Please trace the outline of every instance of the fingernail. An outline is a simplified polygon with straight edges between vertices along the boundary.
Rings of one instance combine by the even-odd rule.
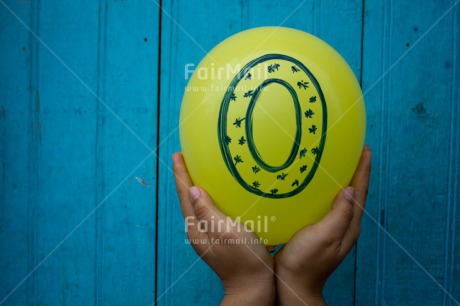
[[[346,187],[343,192],[344,194],[345,199],[346,199],[351,202],[354,200],[355,192],[354,188],[352,187]]]
[[[371,151],[371,149],[369,145],[364,145],[364,150],[367,151]]]
[[[195,187],[197,186],[191,186],[193,187],[189,188],[189,196],[192,202],[193,202],[199,198],[201,194],[199,188]]]

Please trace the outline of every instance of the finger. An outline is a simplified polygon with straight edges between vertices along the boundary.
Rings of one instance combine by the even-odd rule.
[[[215,206],[214,202],[207,192],[203,188],[196,186],[192,186],[189,190],[189,197],[193,208],[194,214],[197,218],[198,221],[203,221],[202,224],[207,224],[208,229],[214,229],[214,225],[217,229],[217,224],[211,224],[214,223],[218,223],[225,220],[226,216]]]
[[[355,189],[355,195],[353,203],[354,212],[354,216],[352,222],[351,220],[350,229],[346,234],[343,239],[342,245],[350,249],[359,237],[360,233],[361,221],[364,210],[368,189],[370,176],[371,166],[371,152],[369,147],[365,146],[360,160],[357,168],[351,182],[351,186]]]
[[[272,253],[276,251],[276,245],[267,245],[266,248],[269,253]]]
[[[182,153],[179,152],[172,155],[173,163],[173,170],[177,192],[180,200],[181,210],[184,217],[185,227],[186,232],[191,244],[200,257],[209,245],[208,237],[205,231],[200,230],[189,196],[189,189],[193,184],[183,158]]]
[[[372,155],[369,147],[365,146],[362,154],[357,168],[350,184],[355,190],[355,199],[354,203],[355,207],[355,216],[351,226],[356,226],[360,224],[360,223],[365,206],[368,190],[370,177],[371,165],[371,161]]]
[[[342,244],[341,242],[345,234],[349,229],[352,220],[354,215],[353,203],[354,191],[353,187],[346,187],[335,198],[332,206],[332,210],[318,223],[315,226],[326,242]]]
[[[208,235],[209,239],[221,239],[238,238],[238,233],[243,231],[242,223],[234,222],[215,206],[214,202],[207,192],[203,188],[196,186],[192,186],[189,190],[189,196],[194,212],[199,224],[200,228],[206,227],[206,231]]]
[[[178,153],[173,154],[172,159],[173,157],[173,169],[176,187],[180,202],[182,213],[185,218],[194,216],[193,207],[192,209],[191,203],[189,199],[189,189],[193,184],[189,174],[183,158],[182,153],[178,152]]]

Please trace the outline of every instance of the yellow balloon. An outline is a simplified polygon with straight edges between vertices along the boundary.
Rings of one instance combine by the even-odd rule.
[[[296,231],[323,218],[331,208],[331,203],[338,192],[349,184],[360,157],[365,135],[365,109],[361,89],[352,71],[345,61],[333,48],[317,37],[295,29],[275,27],[262,27],[241,32],[226,39],[209,52],[195,70],[188,84],[183,98],[180,116],[180,139],[185,161],[194,183],[206,189],[220,209],[229,216],[244,223],[255,231],[265,244],[273,245],[287,242]]]

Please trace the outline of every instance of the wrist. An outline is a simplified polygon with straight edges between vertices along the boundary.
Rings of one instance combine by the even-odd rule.
[[[244,283],[232,285],[224,285],[225,293],[221,305],[267,305],[274,305],[276,298],[276,292],[275,281],[273,277],[266,279],[256,279],[250,283]]]
[[[293,273],[278,266],[276,272],[277,304],[280,305],[304,305],[315,306],[326,305],[322,294],[322,290],[325,282],[316,280],[309,279],[306,275],[302,275],[298,273]]]
[[[314,306],[326,306],[323,296],[305,295],[299,295],[293,298],[289,299],[288,299],[281,297],[279,297],[277,305],[281,305],[282,306],[287,305],[291,306],[300,305],[305,306],[303,305]]]
[[[276,284],[277,291],[276,295],[277,299],[277,305],[284,306],[294,306],[298,305],[321,306],[326,305],[322,293],[318,293],[309,289],[302,287],[297,284],[293,283],[282,282],[281,280],[277,280],[277,286]]]

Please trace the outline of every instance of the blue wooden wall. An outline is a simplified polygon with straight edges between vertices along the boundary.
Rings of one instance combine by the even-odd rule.
[[[78,1],[0,0],[0,305],[154,305],[217,305],[223,292],[218,279],[184,242],[185,236],[171,171],[171,153],[180,150],[177,130],[179,109],[185,85],[184,68],[186,64],[198,64],[207,51],[228,36],[248,28],[267,25],[288,26],[311,32],[328,42],[344,56],[361,82],[365,96],[368,118],[366,142],[373,148],[372,182],[360,241],[329,281],[324,292],[329,305],[460,305],[460,218],[459,203],[460,95],[459,87],[460,0],[398,0],[254,1],[82,0]]]

